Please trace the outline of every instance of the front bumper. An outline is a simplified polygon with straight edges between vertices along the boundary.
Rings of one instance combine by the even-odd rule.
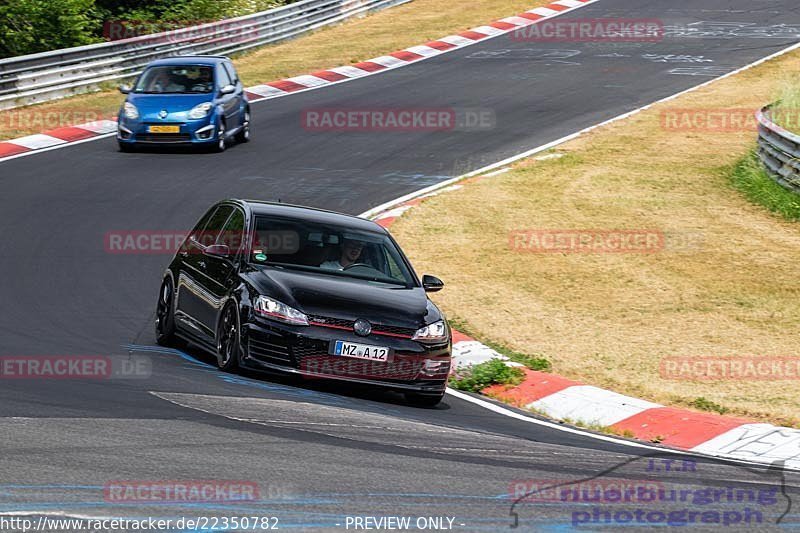
[[[135,144],[205,144],[217,142],[218,132],[214,121],[208,117],[197,120],[169,120],[169,117],[163,121],[153,120],[131,120],[120,116],[118,122],[117,139],[120,143]],[[175,133],[153,133],[149,131],[150,126],[174,126],[179,130]]]
[[[451,363],[451,344],[449,340],[441,344],[429,345],[406,339],[372,334],[366,337],[357,336],[353,332],[317,326],[292,326],[259,320],[242,326],[243,364],[251,368],[291,373],[309,380],[337,380],[383,387],[400,391],[433,394],[440,394],[445,390]],[[331,343],[338,340],[387,347],[392,350],[391,360],[384,362],[330,355]]]

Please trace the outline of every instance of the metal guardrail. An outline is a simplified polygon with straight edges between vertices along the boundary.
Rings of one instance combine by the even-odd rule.
[[[757,112],[759,136],[758,143],[758,156],[768,171],[778,183],[788,189],[800,193],[800,136],[789,132],[772,121],[770,115],[770,105]]]
[[[139,73],[149,61],[168,56],[208,54],[215,55],[229,55],[283,40],[366,13],[406,3],[412,0],[302,0],[295,3],[251,15],[190,27],[115,41],[0,60],[0,109],[6,109],[60,98],[82,92],[97,90],[101,83],[129,78]]]

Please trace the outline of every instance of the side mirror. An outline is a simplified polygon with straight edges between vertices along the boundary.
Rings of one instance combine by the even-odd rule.
[[[126,84],[120,84],[118,88],[119,92],[123,94],[128,94],[132,91],[132,87],[130,85]]]
[[[204,255],[221,258],[229,259],[231,254],[230,248],[226,245],[215,244],[206,247],[204,251]]]
[[[223,95],[232,94],[235,92],[236,88],[234,85],[230,84],[224,86],[220,89],[220,93]]]
[[[441,290],[444,286],[444,282],[440,279],[434,276],[428,275],[424,275],[422,280],[422,284],[425,292],[436,292]]]

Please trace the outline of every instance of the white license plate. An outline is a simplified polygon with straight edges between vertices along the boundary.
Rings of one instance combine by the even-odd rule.
[[[384,347],[354,343],[343,341],[335,341],[332,351],[333,355],[378,361],[388,361],[390,353],[390,349]]]

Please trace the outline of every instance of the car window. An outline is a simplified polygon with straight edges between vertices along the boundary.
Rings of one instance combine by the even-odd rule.
[[[191,240],[199,242],[197,235],[201,233],[208,223],[210,219],[217,209],[215,205],[206,212],[192,229],[184,240],[180,248],[184,252],[189,245]]]
[[[234,84],[238,82],[238,75],[234,67],[231,63],[226,62],[222,64],[227,73]]]
[[[395,257],[390,254],[384,249],[384,255],[382,259],[385,263],[386,267],[390,273],[392,277],[398,278],[402,277],[403,269],[398,263]]]
[[[326,274],[363,280],[409,286],[414,286],[414,279],[399,250],[389,236],[379,231],[368,231],[304,220],[278,217],[257,216],[254,224],[253,249],[249,262],[254,265],[301,269]]]
[[[209,220],[216,210],[216,205],[207,211],[201,218],[193,229],[192,228],[191,234],[195,234],[202,231],[208,223]]]
[[[133,90],[134,93],[157,94],[182,93],[210,93],[213,89],[213,70],[211,66],[191,65],[164,65],[150,67],[139,77]]]
[[[228,246],[233,254],[236,255],[240,252],[243,244],[245,232],[245,217],[243,212],[239,209],[234,209],[227,222],[218,237],[215,243]]]
[[[221,88],[232,84],[231,78],[222,64],[218,69],[219,83],[219,87]]]
[[[213,214],[208,220],[207,224],[199,231],[193,232],[192,236],[194,240],[203,246],[208,246],[215,243],[233,210],[233,206],[223,205],[217,208]]]

